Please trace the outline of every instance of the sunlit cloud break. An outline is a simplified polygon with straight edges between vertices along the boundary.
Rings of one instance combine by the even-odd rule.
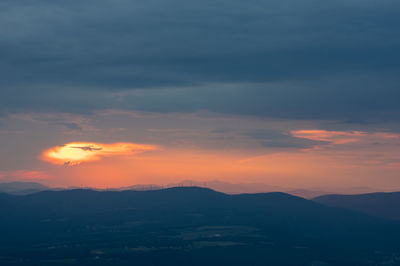
[[[358,142],[361,138],[370,135],[366,132],[358,131],[337,131],[317,130],[295,130],[291,131],[291,135],[298,138],[303,138],[318,141],[324,141],[328,142],[332,144],[345,144],[354,142]]]
[[[109,144],[85,142],[73,142],[54,147],[44,151],[41,158],[46,161],[54,164],[70,166],[71,165],[77,165],[86,162],[97,161],[105,157],[138,154],[137,153],[156,150],[160,148],[155,145],[128,143],[115,143]]]

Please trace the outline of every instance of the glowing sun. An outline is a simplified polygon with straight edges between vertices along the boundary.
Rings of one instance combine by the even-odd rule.
[[[44,151],[42,154],[42,159],[49,162],[54,164],[65,165],[76,165],[85,162],[95,161],[99,160],[103,157],[115,156],[124,155],[130,155],[139,153],[147,151],[157,150],[159,146],[153,145],[140,144],[130,143],[115,143],[109,144],[85,142],[73,142],[54,147]]]

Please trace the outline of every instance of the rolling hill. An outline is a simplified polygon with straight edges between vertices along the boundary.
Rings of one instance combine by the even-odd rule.
[[[361,212],[369,214],[374,216],[392,219],[400,220],[400,192],[380,192],[378,193],[373,193],[354,195],[326,195],[317,197],[313,199],[313,201],[329,206],[334,206]]]

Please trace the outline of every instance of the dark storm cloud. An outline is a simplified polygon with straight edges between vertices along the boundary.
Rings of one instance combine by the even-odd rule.
[[[359,121],[374,119],[397,119],[400,109],[399,98],[400,36],[398,35],[400,2],[392,0],[344,0],[325,2],[313,0],[295,1],[214,1],[152,0],[144,1],[106,0],[87,1],[5,0],[0,3],[0,68],[1,112],[19,110],[49,110],[79,112],[89,112],[94,109],[117,108],[163,112],[185,112],[205,109],[224,113],[272,117],[332,119]]]

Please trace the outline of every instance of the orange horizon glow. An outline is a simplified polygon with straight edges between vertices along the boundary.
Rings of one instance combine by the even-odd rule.
[[[243,149],[226,149],[168,146],[161,148],[155,145],[151,145],[121,142],[108,144],[92,142],[72,142],[45,150],[42,155],[42,159],[54,165],[82,165],[78,167],[59,168],[44,165],[42,169],[57,178],[45,180],[50,184],[58,186],[70,186],[76,184],[94,187],[115,187],[128,186],[134,184],[163,184],[189,180],[201,181],[218,180],[235,183],[250,182],[267,183],[271,185],[288,187],[331,186],[340,183],[357,186],[362,186],[367,183],[377,187],[390,187],[379,180],[375,180],[375,176],[384,175],[391,182],[397,178],[400,165],[399,156],[400,135],[395,133],[379,132],[345,131],[332,131],[313,129],[288,131],[294,137],[326,142],[313,144],[310,149],[296,148],[281,150],[273,148]],[[139,152],[144,154],[136,156]]]
[[[139,184],[154,184],[163,185],[184,180],[202,181],[218,180],[231,183],[262,183],[276,186],[289,187],[334,186],[338,183],[361,187],[364,182],[371,181],[371,176],[384,173],[388,176],[392,176],[400,166],[384,163],[397,154],[387,154],[388,158],[376,158],[376,163],[367,158],[374,154],[368,152],[365,159],[356,150],[347,152],[338,152],[333,155],[323,150],[297,151],[254,155],[244,154],[240,151],[221,152],[206,150],[175,150],[167,149],[153,153],[145,153],[140,156],[109,157],[103,160],[88,164],[83,164],[79,167],[57,168],[50,168],[50,173],[57,176],[58,180],[49,180],[49,184],[55,184],[63,186],[70,186],[78,184],[84,186],[100,188],[114,188]],[[384,181],[378,181],[375,186],[385,186]]]
[[[89,142],[71,142],[45,150],[42,154],[42,160],[59,165],[77,165],[86,162],[97,161],[104,157],[127,155],[131,155],[148,151],[158,150],[160,148],[155,145],[140,144],[132,143],[123,143],[125,142],[108,144]]]

